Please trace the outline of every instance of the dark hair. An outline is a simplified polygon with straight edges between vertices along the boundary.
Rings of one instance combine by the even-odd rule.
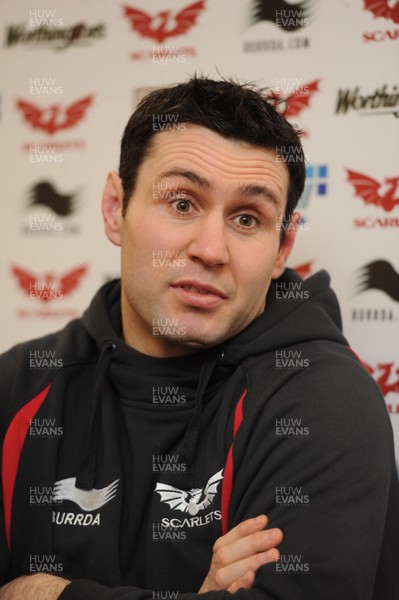
[[[193,76],[188,82],[169,87],[158,89],[146,95],[141,101],[127,124],[122,139],[119,172],[124,190],[123,207],[124,215],[130,198],[134,191],[140,166],[151,150],[151,141],[156,132],[153,127],[153,115],[169,115],[173,115],[174,123],[191,123],[205,127],[228,139],[247,142],[257,146],[275,150],[280,159],[285,162],[289,173],[289,187],[284,219],[285,224],[294,210],[303,191],[305,180],[305,158],[298,131],[275,109],[276,98],[249,84],[240,84],[230,80],[215,81],[204,77]],[[284,235],[284,226],[282,226],[282,238]]]

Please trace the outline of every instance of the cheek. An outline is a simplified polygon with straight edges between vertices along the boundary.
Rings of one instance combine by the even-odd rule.
[[[126,248],[134,248],[135,252],[142,256],[151,256],[153,252],[157,253],[162,252],[168,252],[174,249],[178,245],[179,241],[185,235],[179,235],[179,229],[173,229],[161,219],[163,213],[160,211],[160,207],[154,206],[150,206],[143,209],[139,207],[129,215],[129,221],[127,224],[125,234],[126,240]]]
[[[122,252],[132,260],[137,263],[138,260],[143,260],[147,257],[152,254],[153,249],[156,249],[158,243],[157,238],[157,230],[153,225],[149,219],[136,217],[137,218],[131,218],[135,215],[131,215],[129,222],[124,229],[122,240]]]
[[[138,286],[140,290],[145,287],[147,281],[151,279],[149,271],[152,270],[152,252],[148,238],[142,231],[135,231],[131,228],[125,231],[122,239],[121,252],[121,258],[122,276],[125,280],[126,284],[130,286]]]
[[[273,269],[278,253],[278,243],[266,247],[260,244],[253,248],[242,249],[234,255],[235,270],[235,274],[238,282],[242,282],[245,287],[243,292],[248,295],[257,290],[262,291],[268,287]]]
[[[256,303],[258,297],[265,294],[270,282],[271,276],[270,270],[266,266],[262,270],[258,264],[258,268],[254,269],[254,268],[249,269],[246,274],[246,278],[244,282],[245,286],[245,293],[249,300],[253,299]]]

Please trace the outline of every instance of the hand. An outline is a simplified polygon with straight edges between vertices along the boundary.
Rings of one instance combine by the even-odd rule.
[[[33,575],[23,576],[18,578],[1,587],[0,590],[0,600],[57,600],[59,596],[70,582],[63,578],[43,573],[38,573]]]
[[[274,547],[281,543],[283,536],[281,530],[277,528],[263,531],[269,521],[265,514],[253,519],[249,519],[242,522],[223,536],[217,539],[213,547],[213,555],[210,569],[198,593],[202,593],[214,590],[226,590],[233,593],[242,588],[248,589],[252,587],[255,577],[255,570],[265,564],[276,561],[281,553]]]

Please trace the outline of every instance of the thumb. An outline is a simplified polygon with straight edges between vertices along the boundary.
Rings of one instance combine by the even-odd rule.
[[[244,588],[245,589],[250,589],[254,583],[255,577],[255,571],[247,571],[244,575],[239,578],[230,585],[227,591],[231,593],[234,593],[240,589]]]

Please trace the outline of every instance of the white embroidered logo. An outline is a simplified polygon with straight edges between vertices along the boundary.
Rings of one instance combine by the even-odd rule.
[[[116,480],[107,486],[101,489],[82,490],[75,487],[76,479],[75,477],[73,478],[68,478],[58,481],[54,485],[54,497],[57,501],[64,500],[69,500],[77,504],[83,511],[93,511],[99,509],[115,497],[118,485],[119,479]]]
[[[188,513],[194,517],[199,511],[204,509],[212,503],[213,499],[217,493],[217,488],[219,483],[223,478],[222,469],[211,477],[204,488],[193,488],[187,491],[162,483],[157,483],[155,491],[159,493],[161,497],[161,501],[167,503],[173,509]]]

